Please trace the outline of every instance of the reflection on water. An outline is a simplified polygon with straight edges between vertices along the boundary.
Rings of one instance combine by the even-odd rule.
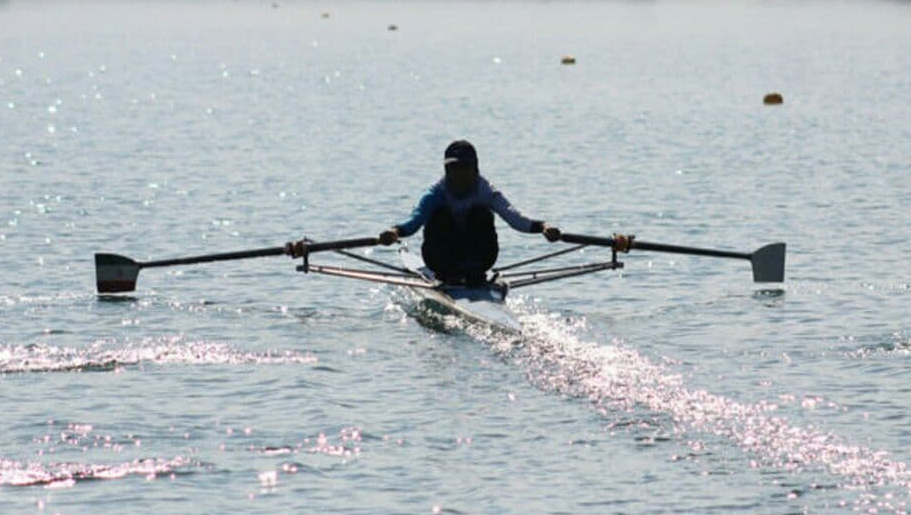
[[[100,302],[105,303],[134,303],[139,301],[139,298],[134,296],[124,295],[98,294],[96,299]]]
[[[753,297],[760,300],[765,299],[775,299],[779,298],[784,297],[786,290],[783,288],[779,288],[777,289],[762,289],[754,290]]]

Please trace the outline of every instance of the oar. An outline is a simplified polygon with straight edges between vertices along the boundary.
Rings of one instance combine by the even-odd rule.
[[[271,256],[286,255],[286,246],[213,254],[145,262],[139,262],[125,256],[106,253],[95,253],[96,277],[97,293],[110,293],[127,292],[135,290],[138,274],[141,269],[148,268],[203,263],[216,261],[235,260]],[[305,242],[304,247],[305,253],[333,250],[337,250],[368,246],[374,246],[379,244],[378,238],[361,238],[355,239],[320,242]]]
[[[631,249],[726,258],[737,258],[751,261],[754,282],[784,282],[786,244],[782,242],[770,244],[762,247],[751,253],[746,253],[654,243],[633,239],[630,246]],[[565,233],[561,234],[561,240],[568,243],[614,247],[616,241],[612,238]]]

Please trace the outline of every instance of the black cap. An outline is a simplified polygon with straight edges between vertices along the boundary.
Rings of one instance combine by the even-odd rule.
[[[476,151],[472,144],[465,140],[458,140],[451,143],[446,149],[444,155],[444,164],[447,165],[456,163],[468,165],[477,168],[478,161]]]

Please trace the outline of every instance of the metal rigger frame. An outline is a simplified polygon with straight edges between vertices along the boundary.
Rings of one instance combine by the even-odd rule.
[[[511,289],[607,270],[623,268],[623,263],[617,260],[617,250],[611,247],[611,260],[578,265],[520,271],[508,271],[583,249],[590,245],[582,244],[554,252],[492,269],[491,283],[498,283]],[[432,281],[421,275],[405,268],[394,266],[384,262],[343,250],[334,250],[335,253],[391,271],[390,272],[311,264],[308,252],[304,252],[302,264],[297,266],[297,270],[306,273],[312,272],[327,275],[412,287],[434,289],[444,285],[439,281]]]
[[[617,260],[617,250],[611,246],[611,260],[580,265],[512,272],[504,272],[510,270],[565,254],[581,250],[589,245],[583,244],[558,251],[493,269],[494,275],[492,280],[503,279],[511,289],[592,273],[604,270],[610,270],[623,268],[623,263]]]

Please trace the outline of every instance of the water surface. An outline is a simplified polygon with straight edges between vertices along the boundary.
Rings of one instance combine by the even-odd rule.
[[[126,509],[131,512],[548,513],[681,513],[906,512],[911,484],[907,371],[911,356],[909,216],[911,9],[901,2],[571,2],[245,2],[0,2],[0,407],[0,503],[5,511],[74,514]],[[305,235],[318,239],[371,236],[405,216],[423,189],[440,175],[443,148],[457,137],[476,143],[483,172],[525,212],[577,233],[634,233],[644,240],[749,251],[776,240],[789,243],[787,282],[771,289],[752,284],[746,263],[633,252],[623,270],[515,291],[510,305],[525,328],[518,338],[451,320],[417,320],[412,295],[395,288],[299,274],[282,258],[143,271],[135,295],[115,301],[95,296],[92,255],[103,250],[143,260],[277,245]],[[500,223],[502,262],[555,249],[539,237],[515,233]],[[762,96],[781,91],[784,105],[762,106]],[[370,255],[395,261],[395,249],[380,248]],[[606,253],[591,249],[578,259],[602,259]],[[560,66],[563,55],[576,56],[576,66]]]

